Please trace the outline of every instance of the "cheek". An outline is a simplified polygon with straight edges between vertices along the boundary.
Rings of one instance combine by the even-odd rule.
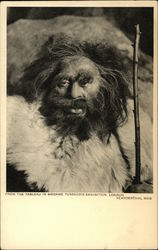
[[[85,89],[87,99],[91,99],[96,97],[98,92],[99,92],[100,84],[101,83],[97,80],[95,81],[86,88],[86,91]]]
[[[58,94],[62,96],[66,95],[67,91],[67,89],[66,88],[62,88],[56,87],[55,89]]]

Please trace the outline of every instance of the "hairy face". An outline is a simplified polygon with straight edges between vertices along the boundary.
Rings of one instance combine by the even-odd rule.
[[[74,56],[65,58],[58,66],[57,74],[50,80],[49,85],[45,94],[43,98],[43,105],[41,109],[42,112],[46,117],[48,125],[58,124],[64,127],[68,124],[70,129],[76,128],[88,115],[93,112],[94,108],[94,104],[93,100],[95,100],[98,94],[100,87],[100,75],[98,70],[94,63],[89,59],[85,57],[78,56]]]
[[[52,91],[49,96],[54,98],[54,92],[58,95],[61,100],[64,99],[70,101],[71,104],[67,106],[65,101],[65,105],[57,106],[57,108],[62,108],[70,115],[78,117],[82,117],[86,115],[86,109],[88,104],[90,104],[91,100],[96,97],[100,84],[99,79],[99,74],[98,70],[92,61],[85,57],[74,56],[74,57],[66,58],[60,65],[62,69],[54,78],[52,82]]]

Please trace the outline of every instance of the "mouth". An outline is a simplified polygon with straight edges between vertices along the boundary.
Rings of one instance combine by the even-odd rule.
[[[78,116],[84,116],[86,112],[86,110],[82,108],[72,108],[68,111],[72,114]]]
[[[77,99],[75,100],[71,103],[72,105],[65,107],[65,111],[71,115],[76,116],[82,117],[86,114],[86,110],[87,108],[85,100],[84,100],[80,98],[81,99]]]

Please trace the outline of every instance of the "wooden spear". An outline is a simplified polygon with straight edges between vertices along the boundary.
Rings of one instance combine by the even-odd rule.
[[[138,52],[139,48],[140,32],[139,25],[138,23],[135,27],[135,38],[133,46],[134,50],[133,57],[133,87],[134,105],[134,115],[135,133],[135,175],[134,184],[140,184],[141,182],[141,176],[140,178],[141,172],[141,166],[140,141],[140,129],[139,110],[139,105],[138,86]]]

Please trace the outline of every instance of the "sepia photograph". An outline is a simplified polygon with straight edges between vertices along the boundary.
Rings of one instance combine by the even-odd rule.
[[[1,227],[0,248],[6,250],[83,249],[157,249],[157,176],[157,74],[157,1],[3,1],[0,5],[1,72],[0,76],[1,114],[1,215],[0,219]]]
[[[106,7],[102,8],[76,7],[7,7],[7,133],[7,179],[6,192],[94,192],[117,193],[153,193],[153,152],[152,148],[153,124],[153,7],[139,7],[135,8],[127,7]]]

